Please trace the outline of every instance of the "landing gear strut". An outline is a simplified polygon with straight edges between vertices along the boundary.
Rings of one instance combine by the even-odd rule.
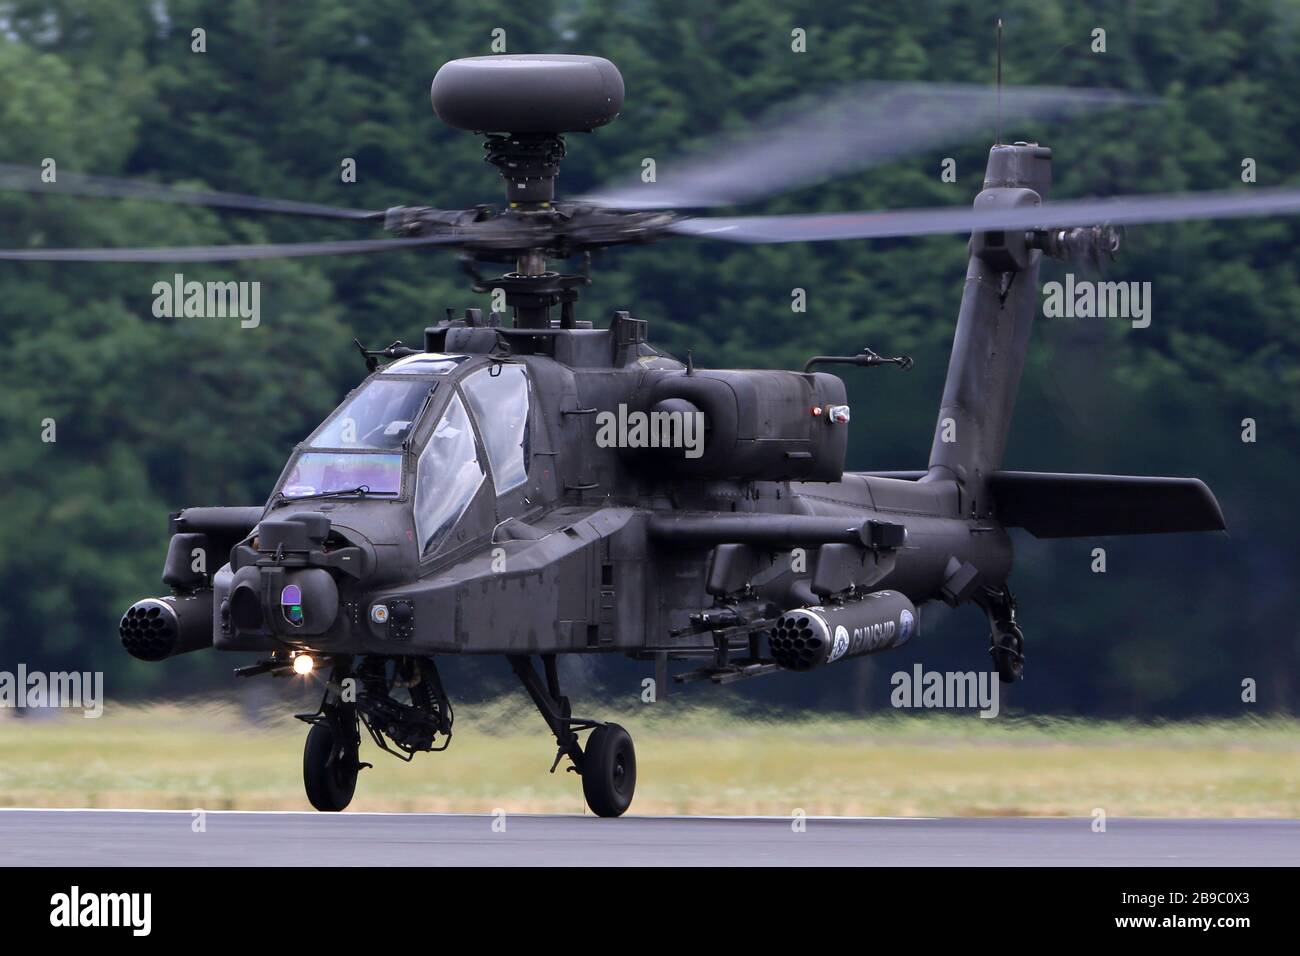
[[[584,796],[589,807],[597,816],[614,817],[622,815],[631,804],[636,784],[636,758],[631,736],[620,725],[572,717],[570,702],[560,691],[555,654],[541,655],[545,677],[544,682],[527,655],[508,655],[509,662],[556,739],[557,753],[551,768],[552,773],[566,755],[571,761],[570,769],[582,776]],[[591,729],[585,748],[579,743],[578,732]]]
[[[988,618],[991,630],[989,651],[999,675],[1001,682],[1010,684],[1023,678],[1024,662],[1024,636],[1016,620],[1016,601],[1008,588],[996,589],[986,588],[975,600],[984,610]]]
[[[380,749],[409,762],[417,752],[441,751],[449,745],[454,714],[432,657],[360,657],[337,657],[320,706],[315,713],[296,715],[311,726],[304,749],[304,784],[309,801],[317,810],[335,812],[345,809],[352,799],[360,770],[372,766],[358,759],[362,726]]]
[[[345,703],[327,691],[319,712],[313,717],[304,748],[303,771],[305,788],[309,801],[316,810],[327,812],[339,812],[346,808],[354,795],[359,770],[370,765],[361,763],[358,758],[360,741],[359,720],[355,704]],[[351,674],[350,661],[339,661],[331,676],[331,684]]]

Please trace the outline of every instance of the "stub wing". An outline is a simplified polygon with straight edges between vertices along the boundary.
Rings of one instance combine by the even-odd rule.
[[[996,472],[988,479],[999,518],[1007,527],[1020,527],[1041,538],[1082,537],[1224,530],[1225,522],[1217,500],[1204,481],[1194,478],[1015,472]]]

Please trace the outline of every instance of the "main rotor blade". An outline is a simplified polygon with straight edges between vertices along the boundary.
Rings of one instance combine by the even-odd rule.
[[[1263,190],[1239,190],[1201,193],[1141,195],[1067,201],[1009,209],[947,208],[910,209],[893,211],[683,219],[672,223],[667,230],[683,235],[744,243],[776,243],[898,237],[1004,230],[1026,230],[1101,224],[1128,225],[1210,219],[1289,215],[1300,214],[1300,187]]]
[[[42,182],[42,169],[0,163],[0,189],[38,194],[131,199],[323,218],[354,220],[382,219],[385,212],[350,209],[320,204],[212,191],[193,190],[151,182],[58,171],[56,182]]]
[[[463,236],[449,235],[404,239],[355,240],[287,244],[265,244],[113,249],[87,248],[0,250],[0,260],[33,261],[125,262],[169,263],[174,262],[224,261],[339,255],[393,251],[425,246],[453,244],[463,241]]]
[[[992,136],[1000,115],[1006,125],[1053,118],[1108,107],[1156,102],[1119,91],[1044,87],[1010,87],[998,92],[985,86],[894,83],[858,84],[827,97],[785,104],[745,131],[723,136],[706,151],[677,162],[663,161],[656,164],[657,181],[597,190],[582,199],[605,207],[626,209],[703,208],[752,201],[824,179],[867,168],[980,133]]]

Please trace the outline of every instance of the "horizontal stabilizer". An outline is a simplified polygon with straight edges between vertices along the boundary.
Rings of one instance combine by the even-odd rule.
[[[1007,527],[1022,527],[1039,538],[1079,537],[1224,530],[1225,524],[1219,504],[1205,483],[1196,478],[1183,478],[1023,472],[996,472],[988,479],[998,516]]]

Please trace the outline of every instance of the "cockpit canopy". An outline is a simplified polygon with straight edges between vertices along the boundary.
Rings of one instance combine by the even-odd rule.
[[[291,499],[364,489],[366,494],[385,496],[396,496],[402,493],[402,454],[359,454],[352,452],[304,452],[297,457],[278,491],[285,498]]]
[[[522,365],[496,364],[469,373],[449,402],[417,462],[414,510],[417,540],[424,555],[430,554],[465,512],[486,480],[487,472],[479,456],[469,415],[460,397],[463,391],[485,450],[497,497],[527,482],[530,459],[530,395],[527,374]]]
[[[373,379],[358,390],[308,443],[313,448],[364,450],[373,449],[401,449],[409,436],[415,420],[432,391],[430,383],[417,379],[390,379],[381,377]]]
[[[471,371],[458,382],[446,380],[470,356],[423,353],[394,361],[352,393],[298,450],[277,491],[287,499],[364,489],[365,496],[411,497],[416,539],[422,555],[431,555],[489,482],[498,497],[527,483],[531,458],[531,404],[528,374],[523,365],[495,362]],[[440,409],[431,428],[424,426],[432,409]]]

